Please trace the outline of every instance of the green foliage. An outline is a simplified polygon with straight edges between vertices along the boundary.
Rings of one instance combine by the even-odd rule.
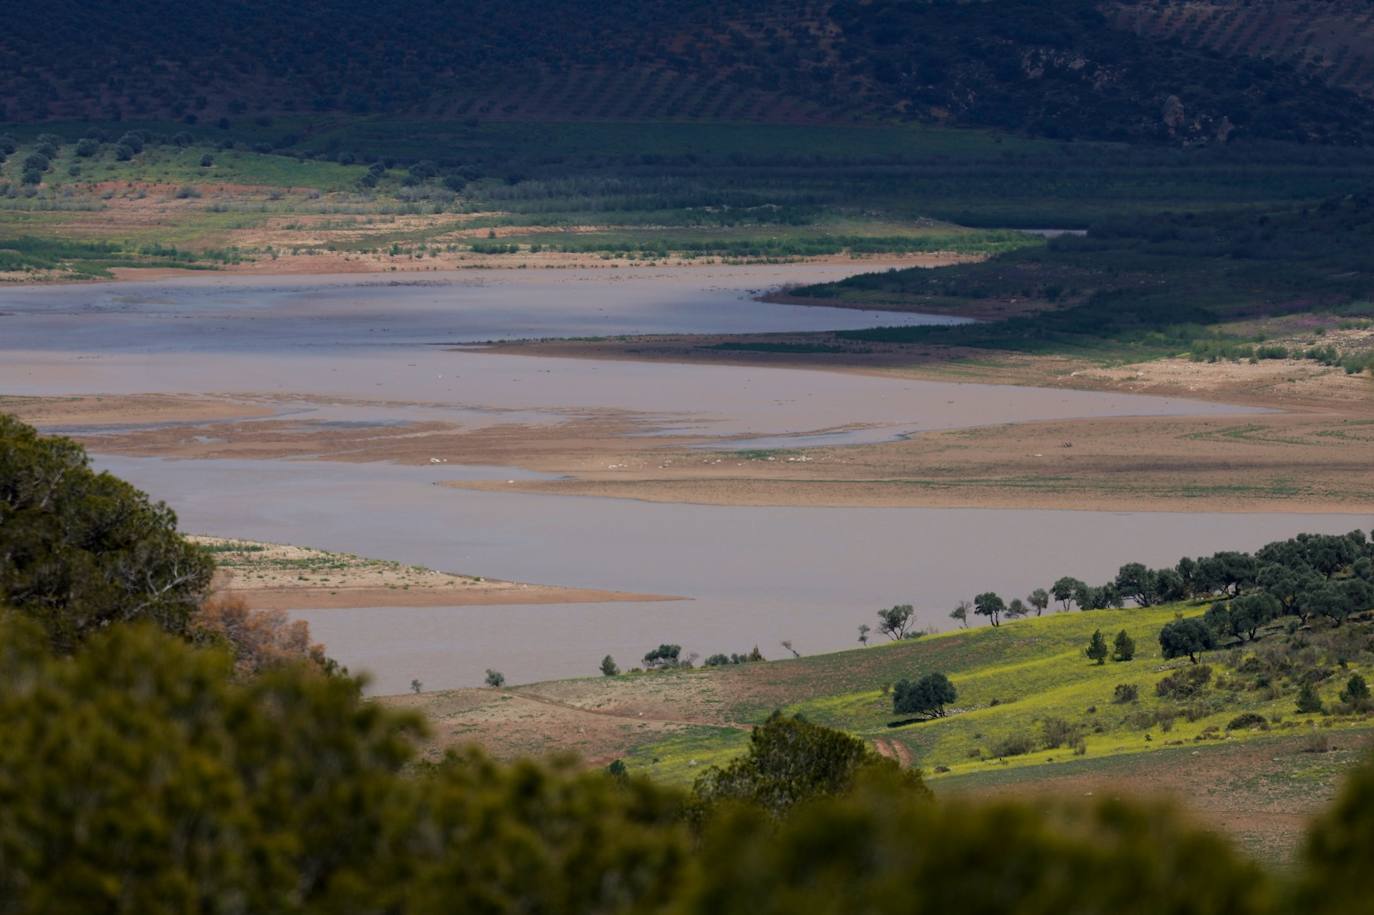
[[[674,644],[662,644],[656,648],[646,653],[643,658],[643,664],[648,669],[661,669],[682,666],[685,662],[680,659],[681,646]]]
[[[1358,709],[1369,707],[1371,698],[1371,691],[1364,677],[1356,672],[1349,679],[1346,686],[1340,694],[1340,701]]]
[[[1303,684],[1299,691],[1296,702],[1296,711],[1301,714],[1316,714],[1324,711],[1324,706],[1314,684],[1308,682]]]
[[[501,672],[488,668],[485,672],[484,682],[487,687],[496,688],[502,688],[505,684],[505,676]]]
[[[175,513],[121,480],[91,471],[83,448],[67,439],[39,436],[32,428],[0,414],[0,605],[10,606],[35,619],[42,626],[55,650],[69,653],[90,636],[115,623],[147,619],[170,633],[185,633],[189,617],[208,590],[213,569],[209,556],[177,534]]]
[[[1135,702],[1138,700],[1139,691],[1137,686],[1133,684],[1117,684],[1114,688],[1112,701],[1117,704],[1125,704]]]
[[[797,718],[774,713],[765,723],[753,729],[747,752],[723,767],[711,767],[695,782],[694,795],[701,810],[708,811],[727,801],[752,805],[774,816],[781,816],[800,803],[847,793],[864,779],[880,779],[888,788],[899,787],[898,794],[926,798],[930,797],[917,772],[902,769],[894,762],[876,754],[855,737]]]
[[[718,915],[844,915],[855,912],[959,912],[971,915],[1086,915],[1108,911],[1125,915],[1257,915],[1268,910],[1269,882],[1257,869],[1239,859],[1223,841],[1189,826],[1168,810],[1113,802],[1055,808],[1043,815],[1016,804],[926,803],[874,790],[812,804],[777,826],[759,813],[740,810],[708,827],[700,854],[700,877],[688,887],[678,912]]]
[[[1319,915],[1345,915],[1365,910],[1374,890],[1374,874],[1369,865],[1374,842],[1374,760],[1367,761],[1352,772],[1332,807],[1318,818],[1308,834],[1302,857],[1303,868],[1292,911]]]
[[[1197,618],[1188,618],[1174,621],[1164,626],[1159,635],[1159,641],[1164,657],[1168,659],[1186,656],[1196,665],[1198,658],[1198,654],[1216,647],[1216,640],[1211,628]]]
[[[1123,628],[1116,636],[1113,643],[1112,659],[1117,662],[1128,662],[1134,659],[1135,653],[1135,642]]]
[[[1051,589],[1051,593],[1056,600],[1061,601],[1061,610],[1067,610],[1075,595],[1087,587],[1082,581],[1072,577],[1066,576],[1057,579]]]
[[[1187,667],[1167,675],[1156,683],[1156,695],[1162,698],[1178,701],[1185,701],[1197,697],[1212,679],[1212,670],[1210,666],[1202,665],[1201,666]]]
[[[890,608],[878,611],[879,623],[878,630],[893,640],[899,640],[907,637],[910,623],[914,610],[913,605],[897,605]]]
[[[1093,631],[1088,647],[1084,650],[1087,657],[1099,665],[1103,665],[1109,654],[1109,649],[1105,638],[1100,629]]]
[[[943,718],[946,714],[946,706],[956,701],[957,691],[945,674],[932,671],[914,682],[903,678],[894,685],[892,692],[894,713],[919,715],[930,719]]]
[[[18,911],[172,912],[177,911],[318,911],[359,891],[387,844],[383,832],[401,812],[391,804],[405,795],[395,775],[411,754],[409,739],[419,723],[361,701],[355,681],[318,675],[305,667],[284,667],[244,683],[232,680],[228,655],[193,648],[146,625],[114,625],[96,635],[70,660],[50,656],[47,635],[30,621],[0,620],[0,787],[0,896]]]
[[[608,654],[602,660],[599,668],[602,674],[607,677],[613,677],[619,675],[620,670],[613,657]]]
[[[1257,729],[1268,729],[1268,721],[1262,714],[1250,712],[1234,717],[1226,726],[1226,731]]]
[[[984,592],[974,597],[974,610],[975,614],[988,617],[992,626],[1000,626],[1000,615],[1006,611],[1006,606],[1002,598],[994,592]]]
[[[1282,205],[1259,210],[1171,213],[1096,222],[1084,237],[1061,236],[1042,246],[1005,253],[978,264],[872,273],[792,291],[796,295],[958,312],[960,304],[975,308],[987,301],[1027,300],[1043,305],[1040,311],[999,320],[953,326],[886,327],[839,333],[841,341],[938,344],[1042,353],[1094,353],[1109,343],[1117,358],[1173,355],[1190,347],[1214,325],[1242,317],[1312,311],[1315,306],[1329,309],[1368,299],[1374,291],[1374,196],[1359,193],[1326,199],[1317,206]]]

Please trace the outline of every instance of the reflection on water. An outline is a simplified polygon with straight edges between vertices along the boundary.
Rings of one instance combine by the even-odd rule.
[[[805,654],[852,646],[857,625],[892,603],[915,602],[923,624],[945,626],[953,603],[987,588],[1018,596],[1061,575],[1105,581],[1126,561],[1169,564],[1182,555],[1253,547],[1303,531],[1338,533],[1370,525],[1371,518],[1354,515],[1124,513],[1011,510],[736,508],[456,490],[433,486],[441,479],[521,476],[507,469],[234,461],[172,462],[153,459],[105,458],[98,463],[171,503],[188,531],[291,542],[515,580],[688,596],[691,602],[314,611],[301,613],[332,652],[352,668],[372,670],[376,692],[402,692],[414,677],[432,688],[479,684],[485,667],[501,669],[512,682],[595,674],[598,661],[609,652],[626,668],[657,643],[674,641],[702,655],[758,647],[776,658],[784,638]]]

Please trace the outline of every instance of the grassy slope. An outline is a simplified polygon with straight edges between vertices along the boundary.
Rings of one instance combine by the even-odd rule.
[[[1233,671],[1244,652],[1216,651],[1207,660],[1215,674],[1197,705],[1199,718],[1177,717],[1168,730],[1128,718],[1185,707],[1157,697],[1153,685],[1169,672],[1188,665],[1187,660],[1164,662],[1157,643],[1159,629],[1178,614],[1197,615],[1203,607],[1184,605],[1158,608],[1059,613],[987,627],[929,635],[916,641],[761,665],[749,674],[761,689],[740,688],[729,716],[738,721],[760,721],[772,709],[766,698],[792,688],[797,698],[783,708],[873,740],[898,741],[911,750],[916,763],[934,779],[1022,769],[1038,778],[1040,764],[1074,760],[1069,748],[1041,748],[1027,754],[1000,759],[992,757],[993,748],[1004,738],[1030,734],[1038,743],[1045,718],[1061,718],[1084,729],[1087,759],[1154,752],[1170,746],[1210,745],[1264,736],[1264,731],[1226,732],[1226,724],[1245,711],[1265,715],[1276,734],[1309,727],[1367,727],[1365,719],[1298,715],[1293,711],[1297,686],[1284,682],[1274,699],[1252,689],[1219,689],[1217,680],[1238,679]],[[640,748],[627,760],[631,767],[671,782],[690,781],[705,766],[737,753],[747,738],[743,732],[703,729]],[[896,717],[882,685],[932,671],[946,672],[960,692],[957,707],[946,719],[889,727]],[[1089,638],[1098,627],[1110,638],[1124,627],[1137,642],[1134,661],[1096,666],[1082,655]],[[1139,686],[1139,700],[1123,705],[1112,703],[1114,687],[1121,682]],[[1340,687],[1334,678],[1322,686],[1323,698],[1332,703]],[[701,677],[712,673],[694,672],[667,676]],[[1374,668],[1353,666],[1370,677]]]

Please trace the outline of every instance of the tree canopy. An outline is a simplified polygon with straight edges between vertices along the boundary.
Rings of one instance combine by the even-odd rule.
[[[111,474],[91,471],[84,449],[69,439],[39,436],[32,428],[0,414],[0,602],[30,615],[42,625],[56,650],[68,652],[95,633],[116,622],[148,620],[170,633],[185,633],[191,615],[208,590],[214,567],[209,555],[177,534],[175,513]]]
[[[957,700],[957,691],[945,674],[938,672],[931,672],[914,681],[904,679],[897,681],[892,690],[894,712],[898,714],[913,714],[933,718],[945,717],[946,711],[945,706]]]

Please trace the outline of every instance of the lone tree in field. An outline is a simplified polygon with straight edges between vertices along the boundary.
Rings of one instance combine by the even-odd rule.
[[[612,677],[617,676],[620,672],[619,668],[612,656],[608,654],[602,660],[600,666],[600,670],[603,675],[607,677]]]
[[[894,712],[898,714],[910,714],[923,716],[929,719],[942,718],[946,715],[945,706],[954,702],[957,697],[957,691],[944,673],[928,673],[915,682],[903,678],[895,684],[892,691]]]
[[[1091,660],[1095,661],[1098,666],[1103,665],[1109,653],[1108,645],[1100,629],[1098,629],[1092,634],[1089,645],[1085,651],[1087,657]]]
[[[1216,640],[1213,630],[1196,617],[1168,622],[1162,629],[1159,635],[1159,640],[1164,658],[1169,659],[1187,656],[1193,664],[1197,664],[1199,652],[1216,648]]]
[[[970,603],[966,601],[960,601],[950,613],[951,618],[959,621],[964,629],[968,627],[968,618],[971,607]]]
[[[1027,603],[1035,609],[1037,617],[1042,615],[1049,605],[1050,599],[1049,593],[1044,588],[1037,588],[1030,593],[1027,598]]]
[[[878,629],[892,640],[901,640],[907,636],[911,618],[914,612],[912,605],[898,605],[877,612],[880,621]]]
[[[868,638],[871,628],[867,623],[858,625],[858,641],[862,644],[866,646],[869,640]]]
[[[974,600],[974,611],[977,615],[989,617],[992,626],[996,627],[1000,625],[1000,615],[1006,611],[1006,605],[1000,596],[993,592],[985,592],[976,596]]]
[[[1113,660],[1117,662],[1127,662],[1133,660],[1135,652],[1135,642],[1123,628],[1115,637],[1114,644]]]
[[[485,673],[485,685],[494,688],[499,688],[505,685],[505,678],[502,673],[493,669],[487,669]]]

